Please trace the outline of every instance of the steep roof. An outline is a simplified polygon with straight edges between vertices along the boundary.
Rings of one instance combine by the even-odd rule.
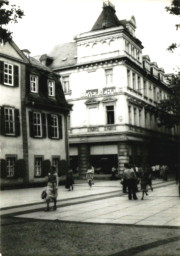
[[[104,3],[103,5],[103,9],[101,13],[91,30],[92,31],[94,31],[107,28],[116,27],[122,25],[123,25],[116,15],[115,12],[115,8],[109,1],[108,4]]]
[[[76,42],[70,42],[68,43],[60,44],[54,47],[52,51],[49,54],[48,52],[48,56],[53,58],[53,62],[52,65],[48,66],[52,69],[57,69],[62,67],[66,67],[73,66],[77,64],[77,47]]]
[[[41,63],[40,61],[33,57],[29,57],[29,61],[31,65],[37,68],[41,69],[45,71],[52,72],[52,70],[46,66]]]

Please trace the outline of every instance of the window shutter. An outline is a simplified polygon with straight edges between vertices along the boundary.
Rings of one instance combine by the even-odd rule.
[[[0,159],[0,178],[6,178],[6,160],[4,159]]]
[[[33,118],[33,112],[31,111],[29,111],[29,127],[30,137],[34,138],[34,131]]]
[[[19,67],[15,65],[14,66],[14,87],[18,87],[19,85]]]
[[[0,84],[4,84],[4,62],[0,61]]]
[[[28,69],[26,71],[26,94],[27,96],[30,92],[30,73]]]
[[[3,135],[5,134],[5,129],[4,114],[4,107],[0,107],[0,134]]]
[[[42,137],[45,138],[46,136],[46,117],[44,113],[41,114],[42,118]]]
[[[15,134],[16,136],[20,136],[20,123],[19,110],[17,109],[15,109]]]
[[[63,137],[62,124],[62,116],[58,116],[59,125],[58,123],[59,127],[59,139],[62,139]]]
[[[52,119],[50,114],[47,114],[48,128],[48,138],[52,138],[52,125],[51,127],[52,123]]]

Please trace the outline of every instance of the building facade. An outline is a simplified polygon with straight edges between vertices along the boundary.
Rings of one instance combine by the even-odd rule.
[[[115,7],[109,2],[103,4],[103,10],[91,30],[91,31],[77,35],[74,41],[69,43],[55,46],[53,50],[46,57],[46,64],[58,74],[60,74],[63,88],[67,100],[73,107],[69,119],[70,124],[69,129],[70,156],[72,166],[79,169],[80,173],[85,173],[90,163],[94,165],[97,173],[109,173],[114,165],[120,171],[124,168],[124,163],[129,162],[133,163],[137,165],[141,165],[145,162],[151,164],[163,163],[170,164],[176,160],[176,136],[178,133],[178,128],[169,129],[158,126],[157,109],[157,103],[161,100],[166,99],[170,93],[167,82],[167,76],[162,68],[159,68],[156,62],[151,62],[149,56],[142,56],[143,45],[140,40],[136,38],[135,34],[136,30],[136,21],[133,15],[130,20],[119,20],[116,14]],[[48,60],[53,59],[51,63]]]
[[[1,185],[31,183],[40,183],[45,181],[45,169],[51,164],[58,172],[60,160],[68,160],[68,146],[67,123],[67,118],[70,108],[70,106],[65,99],[61,84],[58,75],[53,73],[51,70],[30,56],[28,50],[20,50],[14,41],[0,45],[0,114],[0,141],[1,177]]]

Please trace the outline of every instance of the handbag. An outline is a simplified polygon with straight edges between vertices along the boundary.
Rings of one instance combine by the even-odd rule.
[[[44,191],[42,191],[41,196],[42,199],[46,199],[47,195],[47,193],[44,189]]]

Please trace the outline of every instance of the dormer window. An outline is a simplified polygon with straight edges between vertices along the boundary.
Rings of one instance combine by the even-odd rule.
[[[30,86],[31,92],[36,93],[38,93],[38,76],[34,75],[30,75]]]
[[[50,97],[55,96],[55,81],[51,80],[49,80],[48,83],[48,96],[52,96]]]

